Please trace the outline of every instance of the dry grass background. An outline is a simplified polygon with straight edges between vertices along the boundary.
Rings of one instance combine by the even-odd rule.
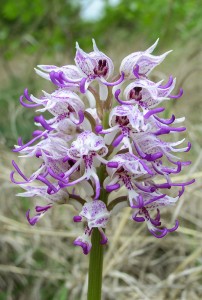
[[[177,77],[179,85],[184,87],[185,95],[181,100],[177,100],[175,104],[169,104],[168,109],[173,111],[179,117],[185,115],[187,129],[186,138],[192,142],[193,147],[190,153],[186,155],[186,159],[192,159],[193,163],[182,175],[174,177],[176,181],[185,180],[196,178],[196,183],[188,187],[176,207],[166,210],[163,215],[170,226],[177,217],[181,223],[177,232],[170,234],[162,239],[156,239],[148,233],[145,224],[139,225],[130,220],[130,209],[126,209],[113,218],[107,228],[107,234],[109,241],[105,251],[103,281],[103,300],[148,300],[152,299],[159,300],[197,300],[202,299],[202,197],[201,189],[202,167],[201,137],[202,133],[202,105],[201,101],[202,55],[201,49],[196,45],[188,46],[184,55],[184,49],[173,47],[175,51],[160,68],[153,73],[156,78],[160,75],[167,76],[172,73]],[[20,199],[15,196],[19,189],[10,184],[9,176],[11,168],[10,160],[17,157],[6,147],[6,141],[2,138],[0,146],[0,183],[1,189],[0,236],[0,300],[43,300],[47,299],[60,300],[86,300],[87,284],[88,258],[81,253],[81,249],[72,245],[73,240],[82,232],[81,224],[76,225],[71,221],[75,212],[70,206],[56,208],[50,212],[33,228],[28,225],[24,215],[28,207],[34,207],[35,199]],[[17,114],[16,119],[21,117],[21,108],[17,111],[18,104],[16,99],[16,106],[10,103],[10,111]],[[128,54],[132,48],[125,51],[123,47],[116,50],[120,53]],[[15,128],[13,118],[10,118],[8,126]],[[21,160],[21,167],[25,162]]]

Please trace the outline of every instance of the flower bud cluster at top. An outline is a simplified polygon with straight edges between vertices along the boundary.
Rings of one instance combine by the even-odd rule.
[[[160,207],[174,205],[185,190],[185,186],[191,184],[194,180],[181,183],[172,182],[171,175],[179,173],[185,166],[189,165],[190,161],[181,161],[174,153],[179,152],[186,152],[190,150],[190,143],[181,148],[177,147],[183,143],[185,139],[175,142],[168,142],[161,139],[165,135],[178,133],[185,130],[185,126],[175,127],[178,123],[183,122],[184,118],[176,118],[173,114],[168,120],[158,115],[163,112],[164,108],[158,106],[164,101],[181,97],[183,93],[181,88],[177,96],[172,94],[177,79],[170,76],[167,83],[151,81],[148,76],[153,69],[163,61],[170,51],[158,56],[151,54],[158,43],[158,40],[146,51],[132,53],[124,58],[121,63],[119,74],[113,77],[114,69],[112,60],[97,48],[93,39],[93,51],[89,53],[85,52],[76,44],[75,65],[67,65],[60,67],[52,65],[39,65],[35,73],[55,84],[55,90],[51,93],[44,92],[40,98],[30,95],[26,88],[19,101],[25,108],[36,108],[38,113],[34,120],[39,129],[33,132],[33,139],[24,144],[20,137],[14,150],[30,161],[35,157],[40,161],[40,167],[28,178],[13,160],[14,170],[11,174],[11,180],[26,191],[17,195],[25,198],[37,196],[46,201],[46,205],[35,206],[36,214],[31,218],[29,209],[26,215],[30,225],[35,225],[44,214],[56,204],[72,204],[80,213],[74,217],[74,222],[87,221],[84,233],[75,240],[74,244],[82,247],[84,254],[88,254],[91,248],[91,235],[94,228],[98,228],[101,235],[101,244],[107,244],[107,239],[104,230],[110,217],[125,206],[130,206],[132,210],[132,219],[136,222],[146,222],[149,231],[156,237],[160,238],[177,229],[178,221],[170,228],[161,225]],[[178,187],[175,197],[169,196],[166,191],[174,187]],[[48,120],[41,113],[48,111],[51,116]],[[164,179],[161,184],[155,181],[156,177]]]

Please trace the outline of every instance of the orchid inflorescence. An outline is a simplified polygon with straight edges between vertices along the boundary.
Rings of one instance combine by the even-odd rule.
[[[35,225],[44,214],[57,204],[72,204],[80,213],[73,218],[74,222],[87,221],[84,233],[75,240],[74,244],[82,247],[84,254],[88,254],[92,246],[90,237],[94,228],[98,228],[101,235],[101,244],[107,244],[107,239],[104,230],[110,217],[124,207],[129,206],[132,210],[132,220],[139,222],[146,222],[149,230],[155,237],[160,238],[178,228],[178,220],[171,229],[161,225],[159,207],[174,205],[183,193],[187,185],[191,184],[194,180],[181,183],[172,182],[171,175],[179,173],[185,166],[189,165],[190,161],[182,161],[172,153],[190,151],[190,143],[182,148],[177,148],[184,140],[173,142],[163,141],[160,136],[178,133],[185,130],[185,127],[176,127],[171,125],[183,122],[184,118],[175,118],[174,114],[167,120],[158,115],[164,111],[164,107],[157,107],[163,101],[181,97],[183,93],[181,88],[178,95],[171,94],[175,87],[176,79],[171,76],[166,84],[151,81],[148,76],[153,69],[163,61],[170,51],[158,56],[151,55],[157,44],[158,40],[146,51],[132,53],[122,60],[119,74],[112,79],[114,68],[112,60],[99,50],[93,39],[93,51],[89,53],[84,52],[77,43],[76,48],[75,65],[67,65],[60,67],[52,65],[39,65],[36,73],[54,84],[56,88],[51,94],[43,91],[43,95],[39,98],[29,94],[26,88],[19,101],[25,108],[36,108],[39,113],[48,111],[51,115],[51,119],[46,119],[40,114],[35,117],[35,125],[41,127],[33,132],[33,139],[25,144],[19,139],[14,151],[21,153],[21,156],[29,158],[34,157],[40,161],[40,167],[29,177],[25,176],[17,164],[13,161],[14,170],[11,174],[11,180],[26,191],[17,195],[24,197],[38,196],[46,201],[46,205],[35,207],[36,215],[30,218],[30,210],[26,213],[27,219],[31,225]],[[180,187],[174,198],[165,192],[172,187]],[[15,177],[16,172],[23,178],[18,182]],[[155,178],[164,180],[154,182]]]

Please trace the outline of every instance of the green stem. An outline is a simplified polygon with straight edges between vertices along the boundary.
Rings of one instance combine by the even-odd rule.
[[[90,252],[89,268],[88,287],[88,300],[101,300],[102,290],[102,280],[103,258],[103,253],[104,249],[103,245],[100,244],[101,238],[100,231],[96,228],[94,228],[92,234],[91,243],[92,241],[92,248]],[[98,171],[98,174],[100,181],[102,187],[103,183],[105,177],[106,167],[105,165],[101,165]],[[101,187],[100,194],[100,200],[101,200],[106,203],[107,201],[107,195],[106,190]]]
[[[98,229],[94,227],[92,235],[92,248],[90,252],[89,268],[88,289],[88,300],[101,300],[102,283],[102,279],[103,259],[103,245],[100,244],[101,237]]]

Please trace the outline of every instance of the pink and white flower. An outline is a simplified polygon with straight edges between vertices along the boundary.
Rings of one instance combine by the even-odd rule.
[[[79,222],[83,221],[83,219],[87,221],[87,225],[86,227],[83,235],[78,237],[74,242],[74,245],[83,247],[83,252],[84,254],[88,254],[92,246],[90,238],[93,230],[94,228],[98,228],[99,231],[101,236],[101,240],[100,243],[102,244],[106,244],[108,240],[103,230],[106,226],[110,216],[110,212],[107,209],[106,205],[103,201],[99,200],[94,200],[94,201],[86,203],[84,205],[79,215],[74,217],[74,222]]]

